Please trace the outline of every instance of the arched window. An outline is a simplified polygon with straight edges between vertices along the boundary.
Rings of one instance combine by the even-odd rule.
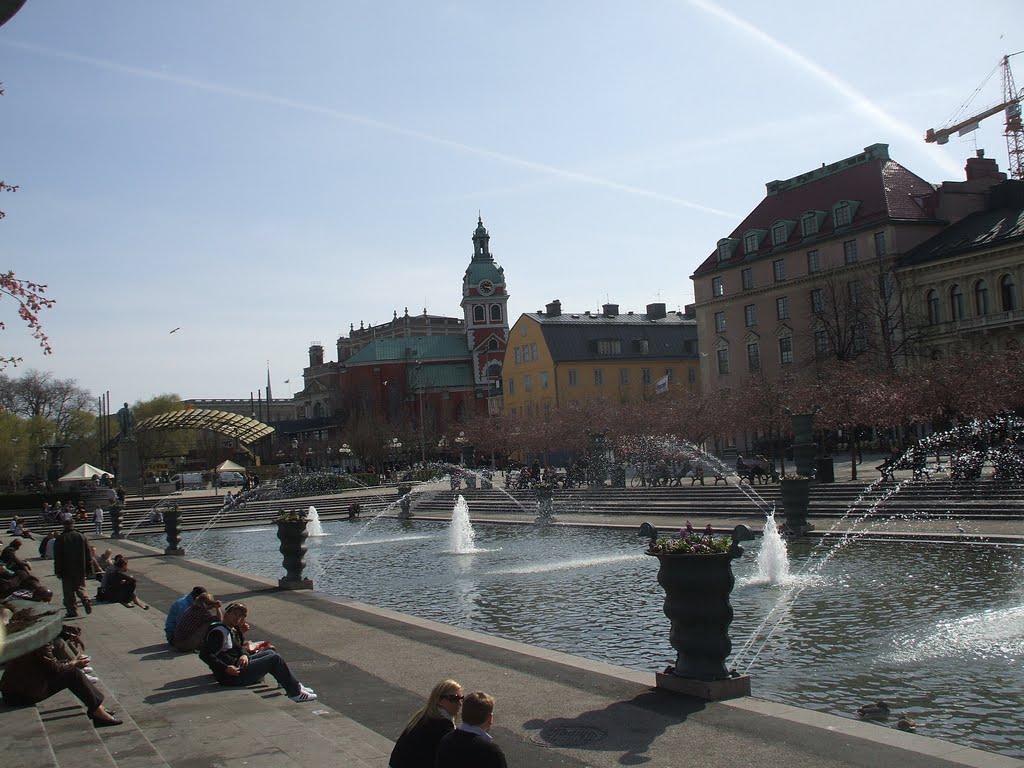
[[[488,351],[494,351],[498,350],[499,345],[497,339],[491,338],[488,343]]]
[[[1012,275],[1006,273],[1000,280],[1000,286],[1001,308],[1004,312],[1014,311],[1017,307],[1016,293],[1014,281]]]
[[[492,304],[490,307],[490,317],[491,321],[498,322],[502,321],[502,310],[500,304]]]
[[[489,379],[496,379],[500,378],[501,374],[501,365],[495,362],[488,365],[485,372],[485,376]]]
[[[485,313],[485,309],[483,305],[475,305],[473,310],[474,314],[474,322],[484,322],[486,318]]]
[[[928,291],[926,299],[927,309],[927,319],[929,324],[934,325],[941,323],[941,306],[938,292],[933,289]]]
[[[313,418],[323,417],[323,407],[322,403],[318,401],[313,406]]]
[[[984,280],[978,280],[975,284],[974,290],[975,308],[975,312],[976,316],[981,317],[986,316],[989,312],[989,298],[987,285]]]
[[[949,292],[951,321],[959,321],[964,319],[964,297],[962,289],[959,285],[953,285]]]

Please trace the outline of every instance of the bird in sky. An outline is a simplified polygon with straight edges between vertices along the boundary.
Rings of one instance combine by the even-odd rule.
[[[181,329],[179,328],[181,327],[176,327],[176,328],[170,331],[169,334],[172,334]]]

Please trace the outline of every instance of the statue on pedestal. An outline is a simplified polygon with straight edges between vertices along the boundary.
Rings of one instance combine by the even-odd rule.
[[[135,422],[133,414],[127,402],[125,402],[123,406],[117,413],[117,417],[119,422],[122,438],[128,438],[133,436]]]

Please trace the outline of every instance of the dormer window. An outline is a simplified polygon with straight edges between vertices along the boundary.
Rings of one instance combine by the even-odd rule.
[[[832,206],[833,228],[842,228],[850,225],[855,217],[858,209],[860,205],[860,201],[852,200],[840,200]]]
[[[852,217],[850,204],[846,201],[841,201],[834,206],[833,211],[833,221],[834,227],[840,227],[849,225]]]
[[[771,229],[772,243],[773,246],[778,246],[783,245],[787,242],[789,234],[789,228],[786,222],[782,221],[774,224]]]
[[[801,218],[801,233],[804,238],[813,236],[819,233],[821,223],[825,216],[824,212],[816,211],[810,211],[803,214]]]
[[[761,232],[753,231],[745,234],[743,239],[744,245],[744,251],[745,255],[752,255],[756,253],[759,247],[761,239]]]
[[[724,238],[718,241],[718,261],[722,262],[732,258],[737,241],[730,238]]]

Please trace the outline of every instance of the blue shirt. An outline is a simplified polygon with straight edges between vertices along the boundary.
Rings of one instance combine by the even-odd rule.
[[[165,633],[168,643],[173,638],[174,630],[181,616],[193,603],[195,599],[191,593],[189,593],[180,598],[173,603],[169,610],[165,624]]]

